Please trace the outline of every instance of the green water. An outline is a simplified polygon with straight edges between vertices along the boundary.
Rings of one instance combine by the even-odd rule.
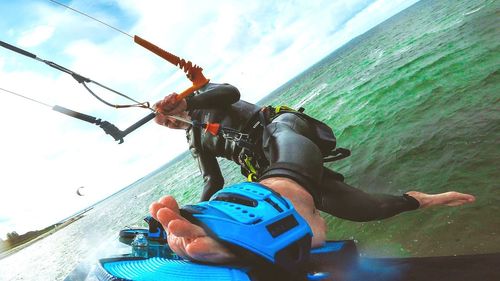
[[[359,223],[337,219],[326,215],[330,239],[357,239],[361,254],[377,256],[414,256],[466,254],[500,252],[500,177],[498,171],[500,160],[499,142],[500,138],[500,28],[498,24],[499,3],[491,0],[431,1],[423,0],[340,49],[271,94],[262,103],[306,107],[306,112],[332,126],[338,138],[338,145],[352,150],[353,156],[328,166],[345,174],[347,182],[366,191],[399,194],[412,189],[433,193],[454,190],[473,194],[478,198],[474,204],[453,208],[437,208],[405,213],[383,221]],[[188,156],[184,156],[97,205],[81,219],[30,247],[0,261],[0,280],[61,280],[83,259],[91,261],[117,253],[116,243],[118,231],[126,226],[141,225],[150,203],[165,194],[172,194],[183,204],[197,202],[201,193],[202,180],[195,162]],[[238,168],[227,160],[220,161],[227,184],[243,181]]]
[[[353,156],[330,167],[345,174],[348,182],[367,191],[397,194],[412,189],[431,193],[452,190],[474,194],[478,198],[475,204],[457,208],[441,208],[408,213],[387,220],[368,223],[354,223],[328,217],[330,239],[353,238],[360,241],[360,247],[369,254],[386,255],[443,255],[500,251],[500,218],[498,214],[500,199],[500,189],[498,172],[500,124],[499,120],[500,78],[500,31],[498,23],[499,4],[492,1],[422,1],[374,29],[328,57],[278,92],[277,103],[298,104],[310,93],[315,91],[315,96],[305,104],[308,113],[325,121],[335,129],[340,145],[352,149]]]

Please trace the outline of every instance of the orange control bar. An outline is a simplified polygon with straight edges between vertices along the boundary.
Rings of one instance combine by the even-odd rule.
[[[186,73],[188,79],[192,81],[193,85],[182,92],[178,94],[177,99],[180,100],[186,97],[190,94],[206,85],[210,81],[202,73],[202,68],[198,66],[193,64],[191,61],[187,61],[174,55],[169,52],[164,50],[150,42],[136,35],[134,37],[134,42],[138,44],[159,56],[171,63],[177,66]]]

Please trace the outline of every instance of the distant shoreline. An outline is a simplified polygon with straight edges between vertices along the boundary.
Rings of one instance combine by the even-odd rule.
[[[79,213],[72,217],[62,222],[54,224],[43,229],[44,230],[32,231],[27,233],[19,236],[22,237],[19,241],[15,242],[11,245],[9,244],[9,240],[5,240],[1,246],[6,248],[0,252],[0,260],[13,254],[51,235],[60,230],[84,217],[86,213],[94,208],[91,208]]]
[[[119,193],[123,192],[139,183],[143,180],[163,170],[167,167],[175,163],[184,158],[189,154],[188,149],[177,156],[150,173],[123,188],[93,204],[89,207],[59,222],[49,226],[41,230],[29,231],[16,237],[14,241],[9,239],[5,240],[0,240],[0,260],[27,247],[32,244],[52,234],[74,222],[78,220],[84,216],[84,214],[92,210],[94,206],[110,198]]]

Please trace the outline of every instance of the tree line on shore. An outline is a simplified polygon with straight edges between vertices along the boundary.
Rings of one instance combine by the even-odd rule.
[[[30,241],[39,236],[55,228],[58,224],[56,224],[45,228],[41,230],[30,231],[23,234],[19,234],[15,231],[13,231],[7,234],[7,238],[8,239],[4,240],[0,238],[0,253],[11,249],[15,247]]]

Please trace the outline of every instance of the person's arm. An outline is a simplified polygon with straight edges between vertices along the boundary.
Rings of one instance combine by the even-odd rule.
[[[216,84],[210,83],[200,89],[198,94],[189,96],[185,99],[177,100],[177,94],[173,93],[164,97],[163,99],[155,103],[154,106],[157,112],[155,119],[157,124],[171,128],[182,128],[175,125],[175,119],[170,118],[169,116],[174,115],[178,116],[184,114],[188,114],[187,111],[197,109],[223,109],[236,102],[240,99],[240,94],[237,88],[229,84]]]
[[[201,154],[197,153],[193,153],[193,155],[197,161],[199,166],[202,177],[203,177],[204,185],[200,201],[208,201],[212,195],[223,187],[224,183],[224,179],[221,172],[219,165],[215,156],[205,153]]]
[[[240,94],[239,90],[235,87],[231,85],[226,83],[222,84],[214,84],[210,83],[200,90],[200,93],[196,95],[188,97],[186,100],[187,104],[187,110],[200,109],[219,109],[224,108],[236,102],[240,99]]]

